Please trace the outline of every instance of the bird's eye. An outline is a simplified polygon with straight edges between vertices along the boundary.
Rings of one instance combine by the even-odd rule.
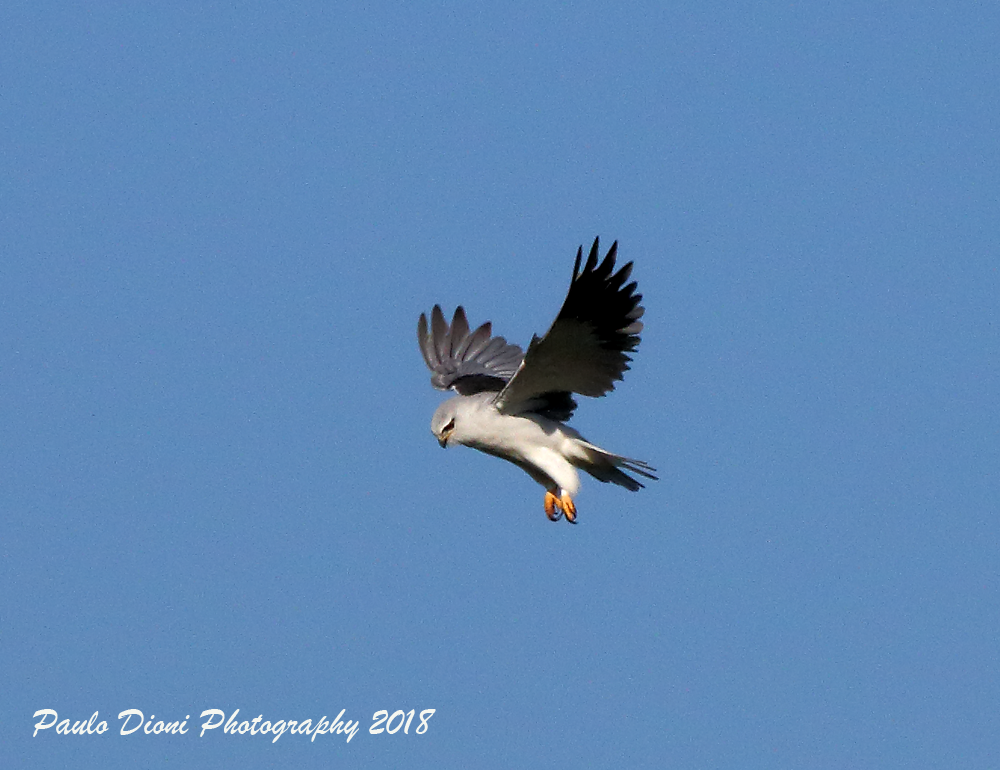
[[[455,420],[453,417],[446,425],[443,430],[443,432],[450,432],[454,430],[455,426]]]

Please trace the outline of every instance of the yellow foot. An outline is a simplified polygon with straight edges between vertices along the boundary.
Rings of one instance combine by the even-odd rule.
[[[562,509],[568,522],[575,524],[577,516],[575,504],[567,493],[563,492],[560,501],[560,506]]]
[[[544,502],[544,506],[545,512],[550,521],[557,521],[563,516],[562,501],[552,491],[546,490]]]

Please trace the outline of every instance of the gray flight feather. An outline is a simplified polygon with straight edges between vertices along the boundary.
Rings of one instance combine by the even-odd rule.
[[[432,385],[439,390],[452,389],[464,396],[485,391],[500,391],[517,370],[523,357],[523,351],[519,346],[509,343],[502,337],[491,337],[491,325],[488,321],[471,333],[464,310],[461,306],[457,307],[450,327],[445,319],[440,306],[436,305],[432,311],[429,331],[426,315],[421,314],[418,324],[418,341],[424,359],[432,374]]]

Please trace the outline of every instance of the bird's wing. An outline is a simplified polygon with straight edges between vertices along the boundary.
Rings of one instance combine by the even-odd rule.
[[[611,247],[604,259],[598,264],[599,242],[596,238],[581,272],[582,247],[578,250],[571,284],[565,301],[551,328],[542,338],[534,337],[517,371],[497,397],[496,404],[501,412],[512,414],[535,410],[558,395],[570,400],[571,393],[594,397],[602,396],[613,389],[615,381],[621,380],[631,360],[629,355],[639,344],[642,324],[639,320],[644,313],[635,282],[626,284],[632,268],[631,261],[615,273],[616,241]]]
[[[521,347],[509,343],[502,337],[491,337],[491,323],[485,323],[471,332],[463,308],[459,305],[449,326],[439,305],[434,305],[429,329],[426,314],[421,314],[418,323],[418,342],[424,359],[432,374],[431,380],[434,387],[441,390],[453,389],[462,395],[470,395],[480,391],[500,391],[518,369],[524,356]]]

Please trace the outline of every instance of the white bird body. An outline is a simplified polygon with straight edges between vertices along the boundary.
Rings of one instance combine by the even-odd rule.
[[[567,495],[575,497],[580,487],[580,480],[574,463],[586,463],[587,457],[581,446],[589,446],[575,430],[563,424],[534,413],[519,415],[503,415],[495,408],[495,393],[483,393],[467,397],[457,396],[441,404],[432,421],[432,430],[445,447],[453,443],[470,447],[507,460],[524,469],[543,486],[550,488],[553,482]],[[455,417],[454,429],[442,436],[442,429]],[[544,475],[537,473],[535,469],[542,471]]]

